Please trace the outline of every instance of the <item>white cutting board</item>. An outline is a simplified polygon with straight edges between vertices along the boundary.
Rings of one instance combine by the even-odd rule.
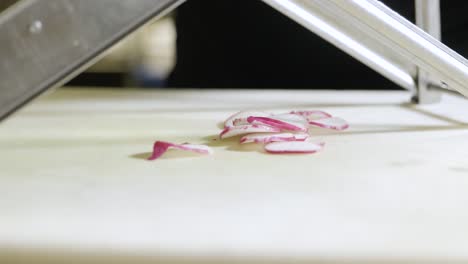
[[[20,255],[32,250],[96,252],[104,256],[115,254],[160,257],[218,257],[223,258],[301,260],[318,263],[322,260],[338,261],[393,260],[404,263],[431,260],[468,260],[468,124],[468,100],[446,95],[440,104],[421,107],[405,105],[409,98],[407,92],[224,90],[99,90],[67,89],[45,96],[0,125],[0,260],[14,250]],[[269,155],[253,147],[241,147],[233,140],[226,142],[215,141],[219,123],[237,110],[253,108],[277,112],[295,109],[321,109],[348,120],[352,128],[342,133],[319,130],[312,132],[327,143],[324,152],[312,155]],[[154,162],[145,161],[155,140],[210,144],[216,153],[210,156],[196,156],[173,152]]]

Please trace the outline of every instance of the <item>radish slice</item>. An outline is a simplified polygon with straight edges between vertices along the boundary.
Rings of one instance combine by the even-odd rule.
[[[296,115],[304,117],[309,121],[316,120],[324,118],[328,118],[332,117],[332,115],[323,111],[315,110],[306,110],[304,111],[291,111],[290,114]]]
[[[307,131],[307,125],[301,123],[284,120],[277,118],[252,116],[247,118],[247,121],[252,124],[261,124],[277,128],[281,130],[292,131]]]
[[[251,124],[247,125],[227,127],[221,132],[220,137],[222,139],[223,139],[240,135],[254,133],[259,133],[263,132],[270,133],[275,133],[280,132],[282,131],[278,128],[273,127],[264,125],[254,124]]]
[[[303,153],[305,154],[309,153],[309,154],[317,152],[323,149],[324,145],[323,143],[319,143],[304,141],[291,141],[289,142],[276,142],[265,145],[265,150],[270,153],[277,154],[288,154],[288,153],[292,154],[296,153],[299,154]]]
[[[349,125],[344,119],[337,117],[330,117],[332,118],[327,118],[311,121],[309,121],[310,126],[311,125],[329,129],[340,130],[344,130],[348,128],[350,126]]]
[[[209,147],[205,145],[184,144],[176,144],[168,142],[160,141],[156,141],[154,144],[153,148],[153,152],[151,156],[147,159],[150,160],[154,160],[162,156],[168,149],[172,148],[186,151],[190,151],[202,154],[209,154],[213,153],[212,149]]]
[[[306,117],[300,115],[292,114],[286,113],[288,114],[282,114],[272,115],[271,118],[278,119],[284,121],[290,122],[303,124],[305,126],[309,125],[308,124],[308,119],[307,121]]]
[[[273,134],[269,133],[255,133],[253,134],[249,134],[244,136],[240,139],[240,143],[242,144],[247,143],[268,143],[272,142],[293,141],[302,141],[306,140],[309,136],[309,134],[305,133],[300,133],[296,134],[290,133],[277,133]]]
[[[236,126],[245,125],[249,124],[246,119],[251,116],[260,116],[265,117],[270,116],[270,114],[262,111],[257,111],[253,110],[251,111],[241,111],[234,114],[227,119],[224,124],[225,127],[229,127]]]

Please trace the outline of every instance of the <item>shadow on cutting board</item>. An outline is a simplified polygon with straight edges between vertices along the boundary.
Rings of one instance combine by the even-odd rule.
[[[193,158],[197,157],[204,156],[190,151],[183,151],[170,149],[162,156],[157,159],[174,159]],[[144,153],[139,153],[131,155],[130,157],[135,159],[148,160],[148,159],[152,154],[152,152],[142,152]]]
[[[262,145],[256,144],[239,144],[239,137],[235,137],[221,140],[218,135],[210,135],[202,138],[204,142],[200,143],[211,147],[224,147],[227,151],[246,152],[256,152],[266,154],[262,147]],[[184,151],[169,149],[165,154],[157,159],[175,159],[192,158],[204,156],[190,151]],[[144,152],[131,155],[129,156],[134,159],[147,160],[152,154],[152,152]]]

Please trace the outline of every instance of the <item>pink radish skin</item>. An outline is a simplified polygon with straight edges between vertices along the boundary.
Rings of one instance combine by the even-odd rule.
[[[260,111],[250,110],[252,111],[241,111],[234,114],[227,119],[224,123],[224,127],[229,127],[236,126],[245,125],[249,124],[246,119],[251,116],[260,116],[265,117],[270,116],[270,114],[266,112]]]
[[[226,127],[221,133],[219,138],[223,139],[240,135],[255,133],[276,133],[281,132],[281,130],[277,128],[269,126],[256,124],[251,124],[247,125],[229,127]]]
[[[309,121],[318,120],[318,119],[327,118],[331,118],[332,116],[332,115],[323,111],[315,110],[306,110],[304,111],[291,111],[290,114],[292,114],[304,117],[305,118]]]
[[[249,121],[248,123],[247,118],[236,118],[238,119],[234,119],[232,122],[233,126],[249,125]]]
[[[304,125],[299,123],[281,120],[276,118],[268,117],[264,117],[252,116],[247,118],[247,121],[252,124],[260,124],[269,126],[277,128],[281,130],[282,131],[300,131],[304,132],[307,131],[307,126]]]
[[[304,141],[292,141],[288,142],[275,142],[265,145],[265,149],[268,153],[277,154],[310,154],[315,153],[323,149],[325,143],[319,143]]]
[[[349,128],[349,124],[343,119],[338,117],[332,117],[330,118],[326,118],[312,121],[308,121],[310,125],[319,127],[324,128],[338,130],[340,131]]]
[[[150,160],[155,160],[162,156],[168,149],[172,148],[186,151],[190,151],[202,154],[212,154],[213,152],[211,148],[205,145],[198,145],[183,143],[185,144],[178,144],[162,141],[156,141],[153,147],[153,151],[152,155],[147,159]]]
[[[240,143],[242,144],[249,143],[269,143],[273,142],[292,141],[305,141],[308,137],[309,139],[309,134],[305,133],[294,134],[292,133],[280,133],[276,134],[266,133],[255,133],[253,134],[249,134],[244,136],[240,139]]]

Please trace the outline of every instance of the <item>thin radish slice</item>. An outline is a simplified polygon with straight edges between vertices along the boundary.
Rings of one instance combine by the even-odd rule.
[[[266,117],[271,115],[270,114],[266,112],[253,110],[251,111],[241,111],[236,113],[231,116],[224,122],[224,126],[227,127],[245,125],[249,124],[246,119],[251,116],[262,116]]]
[[[308,119],[307,121],[306,117],[300,115],[285,113],[287,114],[280,114],[272,115],[271,118],[278,119],[284,121],[290,122],[303,124],[305,126],[309,125],[308,124]]]
[[[302,154],[307,154],[315,153],[323,149],[324,143],[319,143],[304,141],[291,141],[289,142],[275,142],[265,145],[265,150],[270,153],[277,154],[295,154],[295,153],[299,154],[304,153]]]
[[[252,116],[247,118],[247,121],[252,124],[261,124],[277,128],[283,131],[285,130],[288,131],[303,131],[303,132],[307,131],[308,125],[303,124],[286,120],[278,119],[280,118],[264,117]]]
[[[153,147],[153,151],[152,155],[147,159],[150,160],[154,160],[162,156],[168,149],[172,148],[186,151],[190,151],[202,154],[209,154],[213,153],[212,149],[209,147],[205,145],[186,144],[186,143],[182,144],[178,144],[162,141],[156,141]]]
[[[309,134],[305,133],[300,133],[296,134],[290,133],[256,133],[252,134],[249,134],[244,136],[240,139],[240,143],[242,144],[247,143],[268,143],[272,142],[293,141],[302,141],[306,140],[309,136]]]
[[[309,121],[317,120],[320,119],[324,118],[328,118],[332,117],[332,115],[323,111],[317,110],[306,110],[302,111],[291,111],[290,114],[292,114],[304,117]]]
[[[344,130],[348,128],[350,126],[349,125],[344,119],[337,117],[330,117],[332,118],[327,118],[311,121],[309,123],[310,125],[317,126],[323,128],[338,130]]]
[[[273,127],[264,125],[254,124],[250,124],[248,125],[236,126],[230,127],[226,127],[221,133],[219,138],[223,139],[240,135],[254,133],[277,133],[282,131],[278,128]]]

